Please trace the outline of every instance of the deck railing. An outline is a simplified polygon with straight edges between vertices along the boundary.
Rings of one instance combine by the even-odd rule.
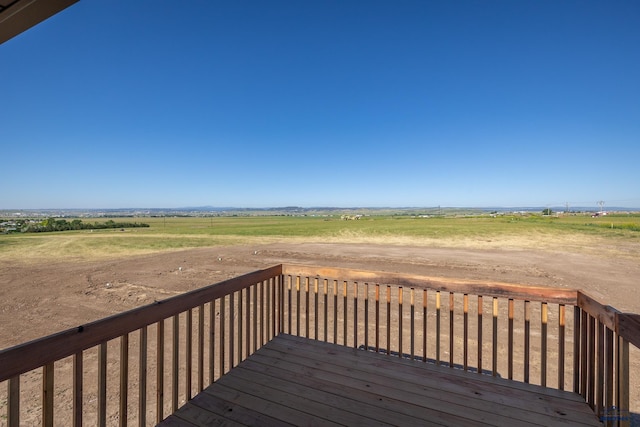
[[[577,290],[426,277],[413,275],[291,265],[277,265],[12,348],[0,351],[0,389],[0,424],[15,426],[22,424],[63,425],[147,425],[156,423],[281,332],[477,372],[581,393],[598,416],[609,425],[629,425],[630,400],[630,369],[639,363],[630,364],[630,345],[640,347],[640,316],[620,313]],[[633,402],[640,400],[636,390]]]

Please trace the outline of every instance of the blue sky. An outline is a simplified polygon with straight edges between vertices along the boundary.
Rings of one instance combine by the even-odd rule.
[[[313,206],[540,206],[555,205],[594,206],[601,199],[609,206],[640,207],[640,1],[425,1],[245,1],[192,0],[178,3],[161,0],[84,0],[0,46],[1,116],[0,209],[222,206],[248,207]]]

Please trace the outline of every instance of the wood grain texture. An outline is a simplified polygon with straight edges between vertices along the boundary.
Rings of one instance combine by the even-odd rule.
[[[282,334],[275,338],[176,412],[163,426],[175,425],[176,418],[195,425],[288,425],[396,425],[411,426],[456,425],[462,426],[495,425],[525,426],[534,423],[540,425],[599,425],[597,417],[576,394],[438,366],[430,364]]]

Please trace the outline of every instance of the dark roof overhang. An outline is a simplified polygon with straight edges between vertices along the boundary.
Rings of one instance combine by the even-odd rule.
[[[0,0],[0,44],[10,39],[52,16],[60,11],[77,2],[79,0]]]

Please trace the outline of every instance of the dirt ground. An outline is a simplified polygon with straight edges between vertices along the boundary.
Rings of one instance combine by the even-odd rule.
[[[527,250],[499,250],[393,246],[362,244],[301,244],[280,243],[254,246],[227,246],[179,251],[105,261],[35,264],[0,263],[0,348],[4,348],[113,314],[261,268],[282,263],[296,263],[410,273],[457,278],[487,279],[512,283],[562,287],[583,289],[597,299],[613,306],[622,311],[640,313],[640,264],[639,260],[585,254]]]
[[[448,248],[367,244],[310,243],[276,243],[250,246],[222,246],[90,262],[30,264],[0,262],[0,350],[14,345],[190,290],[258,269],[281,263],[294,263],[409,273],[456,278],[484,279],[512,283],[583,289],[597,299],[625,312],[640,313],[640,263],[635,257],[614,257],[594,251],[578,252],[556,252],[526,249],[511,250]],[[632,372],[632,393],[637,399],[639,393],[633,390],[639,383],[640,372]]]

